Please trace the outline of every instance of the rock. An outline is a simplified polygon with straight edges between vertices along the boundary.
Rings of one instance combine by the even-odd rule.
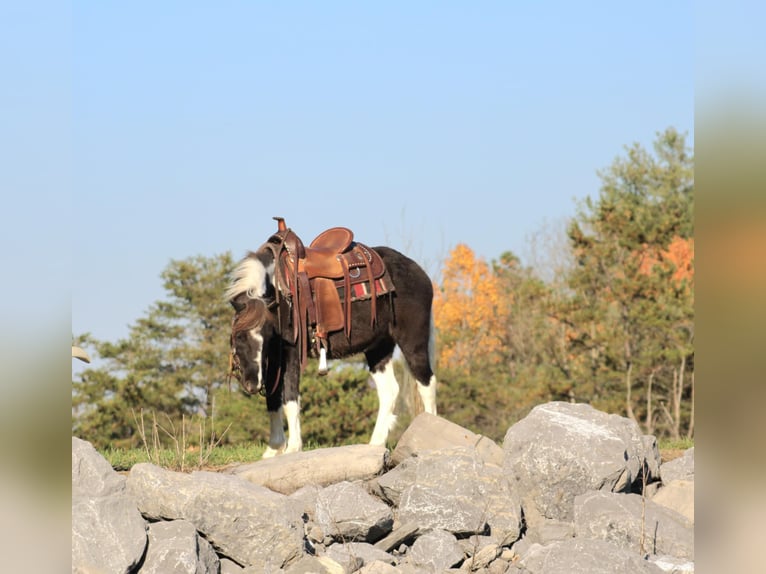
[[[492,464],[485,464],[475,449],[459,447],[453,449],[429,451],[423,451],[419,456],[409,459],[405,471],[406,480],[411,482],[400,495],[390,495],[399,499],[399,517],[402,522],[414,522],[424,531],[431,529],[440,529],[456,534],[479,534],[488,529],[496,536],[511,541],[519,537],[521,525],[521,506],[501,468]],[[384,476],[377,481],[384,488],[395,489],[405,484],[403,480],[390,481]]]
[[[90,572],[131,573],[142,559],[147,543],[147,526],[131,498],[124,494],[113,494],[109,496],[87,498],[82,496],[74,497],[72,503],[72,571],[86,573]]]
[[[690,480],[677,480],[672,481],[661,487],[651,499],[655,503],[678,512],[688,519],[693,525],[694,521],[694,482]]]
[[[663,572],[657,566],[643,559],[635,552],[626,550],[603,540],[585,539],[570,539],[532,548],[520,562],[520,571],[529,574],[613,574],[618,572],[622,574],[660,574]]]
[[[694,480],[694,447],[686,450],[683,455],[665,463],[660,466],[660,477],[664,485],[676,480]]]
[[[407,543],[411,543],[421,531],[415,521],[396,526],[392,532],[384,538],[375,543],[375,548],[388,552]]]
[[[501,465],[503,460],[503,451],[495,442],[485,437],[474,433],[441,417],[424,412],[417,416],[401,436],[391,456],[392,465],[398,465],[409,457],[415,455],[424,450],[430,450],[462,446],[476,449],[483,461]]]
[[[440,572],[457,564],[463,560],[464,555],[459,543],[454,535],[444,530],[433,530],[418,538],[413,545],[407,561],[416,566],[426,568],[435,572]]]
[[[344,481],[368,480],[380,474],[388,464],[388,452],[385,447],[363,444],[359,444],[293,453],[251,463],[232,466],[227,472],[280,493],[289,494],[307,485],[324,486]]]
[[[657,504],[636,494],[622,494],[593,491],[576,497],[575,502],[575,533],[577,538],[601,539],[637,554],[665,554],[687,559],[693,559],[694,549],[694,526],[678,513]]]
[[[603,490],[611,492],[627,492],[640,476],[640,471],[646,463],[647,454],[644,439],[636,423],[626,418],[601,412],[586,404],[554,402],[536,407],[521,421],[510,428],[504,438],[504,468],[517,490],[522,493],[522,501],[528,526],[534,529],[545,519],[572,521],[574,496],[591,490]]]
[[[90,498],[125,493],[125,477],[117,473],[101,454],[89,443],[78,438],[72,436],[72,497],[86,496]]]
[[[115,471],[107,461],[86,441],[72,437],[72,572],[108,572],[112,573],[131,572],[141,560],[147,545],[147,526],[133,501],[126,493],[125,479]]]
[[[372,496],[363,488],[357,484],[344,481],[324,488],[318,493],[315,513],[316,521],[323,531],[339,541],[361,541],[374,542],[380,539],[391,531],[393,526],[393,517],[391,509],[379,499]]]
[[[149,463],[139,463],[132,468],[127,480],[128,491],[135,499],[139,509],[145,516],[153,519],[188,520],[220,551],[240,564],[265,568],[281,568],[303,555],[303,524],[300,512],[287,497],[234,476],[209,472],[195,472],[188,474],[166,470]]]
[[[166,522],[158,522],[149,525],[148,539],[149,541],[145,559],[141,569],[141,574],[219,574],[221,566],[219,559],[212,547],[204,538],[200,537],[192,523],[181,520]]]
[[[507,430],[501,465],[478,435],[432,416],[422,416],[401,445],[400,453],[409,452],[395,467],[380,462],[390,459],[377,447],[377,474],[351,479],[363,465],[354,460],[338,460],[337,454],[372,453],[372,448],[321,449],[266,461],[268,487],[243,478],[245,473],[219,472],[178,473],[147,464],[135,465],[126,478],[116,473],[92,445],[72,437],[72,573],[117,572],[211,572],[253,574],[268,572],[343,574],[432,574],[439,572],[480,574],[582,572],[693,573],[693,448],[678,462],[660,464],[654,437],[641,435],[630,420],[602,413],[584,405],[549,403]],[[422,436],[427,430],[450,429],[437,437]],[[329,461],[355,469],[325,470]],[[641,468],[649,469],[647,484],[641,482]],[[307,465],[317,463],[316,481]],[[645,486],[643,498],[635,493]],[[645,553],[639,552],[643,535]]]
[[[397,560],[392,555],[377,548],[370,544],[362,542],[349,542],[341,544],[333,544],[326,550],[326,555],[341,563],[343,556],[349,556],[354,557],[360,560],[362,565],[365,565],[376,561],[390,564],[394,564]]]

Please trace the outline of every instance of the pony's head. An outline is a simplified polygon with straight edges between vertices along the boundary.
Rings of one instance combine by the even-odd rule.
[[[232,324],[231,343],[231,372],[239,381],[244,392],[248,394],[273,392],[278,381],[279,359],[277,353],[280,342],[277,319],[273,311],[276,304],[276,295],[272,280],[274,268],[273,259],[269,260],[269,253],[260,251],[256,253],[250,253],[233,271],[231,284],[224,295],[234,308],[235,314]]]

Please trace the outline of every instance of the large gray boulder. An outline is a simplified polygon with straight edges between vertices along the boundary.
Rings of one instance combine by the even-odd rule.
[[[417,456],[406,460],[401,469],[397,468],[391,471],[392,477],[383,476],[378,479],[378,487],[391,499],[398,501],[399,518],[402,523],[415,523],[424,532],[431,530],[444,530],[457,535],[484,533],[489,528],[496,536],[509,542],[518,538],[521,527],[521,507],[518,495],[514,492],[500,467],[484,461],[480,453],[474,448],[457,447],[452,449],[424,451]]]
[[[97,572],[124,573],[133,572],[143,557],[147,544],[147,526],[134,502],[126,493],[125,478],[117,473],[90,443],[73,436],[72,444],[72,572]]]
[[[536,545],[523,557],[518,566],[508,570],[509,573],[542,574],[660,574],[664,572],[656,565],[641,558],[638,553],[627,550],[603,540],[585,539],[571,539],[554,542],[545,546]]]
[[[92,498],[124,493],[126,488],[125,483],[125,477],[117,473],[103,456],[88,442],[72,436],[72,497],[76,498],[82,496]]]
[[[255,484],[265,486],[276,492],[290,494],[306,486],[325,486],[343,481],[351,482],[370,479],[381,473],[389,463],[389,452],[385,447],[365,444],[358,444],[292,453],[254,462],[233,465],[226,472],[238,476]]]
[[[193,524],[184,520],[164,521],[150,524],[148,535],[149,542],[145,559],[140,571],[143,574],[219,574],[221,567],[219,558],[211,546],[196,530]]]
[[[74,497],[72,501],[72,572],[91,573],[89,572],[132,573],[141,560],[147,545],[147,525],[137,509],[134,501],[125,494],[112,494],[114,495],[88,498],[83,496]]]
[[[663,484],[667,484],[675,480],[694,480],[694,447],[685,450],[683,455],[672,460],[664,463],[660,467],[660,477]]]
[[[526,417],[508,430],[503,441],[505,472],[517,490],[522,493],[522,504],[528,525],[533,529],[538,527],[547,519],[572,522],[575,496],[591,490],[603,490],[609,492],[627,492],[640,477],[642,468],[659,466],[657,462],[646,464],[647,456],[658,456],[647,445],[637,424],[630,419],[601,412],[586,404],[551,402],[534,408]]]
[[[694,556],[694,526],[677,512],[659,505],[637,494],[622,494],[593,491],[575,497],[575,534],[577,538],[602,539],[637,554],[669,555],[692,560]]]
[[[489,438],[477,434],[442,417],[423,412],[415,418],[401,436],[391,456],[392,464],[397,465],[406,459],[423,451],[457,447],[465,447],[475,449],[483,461],[501,465],[503,460],[503,453],[502,448]]]
[[[417,539],[413,545],[407,561],[416,566],[428,569],[435,572],[441,572],[461,562],[464,558],[464,554],[460,545],[454,534],[441,530],[432,530]]]
[[[324,488],[319,492],[316,500],[315,521],[321,527],[323,532],[338,541],[352,541],[375,542],[390,532],[393,526],[393,514],[391,508],[379,499],[371,495],[358,484],[344,481]]]
[[[303,554],[303,525],[300,512],[287,497],[237,477],[211,472],[201,471],[188,474],[166,470],[149,463],[139,463],[132,468],[127,480],[127,488],[143,515],[152,519],[183,520],[191,522],[217,550],[241,564],[267,569],[282,568]]]
[[[682,514],[690,523],[694,523],[694,480],[672,480],[667,484],[662,486],[651,498],[653,502]]]

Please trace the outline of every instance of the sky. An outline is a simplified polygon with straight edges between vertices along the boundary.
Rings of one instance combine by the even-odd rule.
[[[44,88],[0,97],[20,111],[46,93],[43,80],[61,74],[54,110],[6,126],[17,138],[4,152],[10,166],[27,176],[34,169],[42,189],[52,181],[71,184],[71,195],[51,193],[39,199],[62,213],[71,238],[53,246],[62,256],[52,259],[71,280],[71,332],[111,341],[128,336],[130,326],[166,295],[159,274],[173,260],[231,252],[236,259],[263,243],[276,228],[272,216],[281,216],[305,242],[332,225],[349,226],[362,244],[394,246],[412,256],[434,274],[456,244],[463,243],[488,262],[508,250],[525,257],[531,235],[575,215],[578,200],[599,194],[599,173],[634,142],[650,149],[657,133],[671,126],[694,138],[694,17],[691,2],[494,2],[470,2],[264,2],[75,2],[34,20],[38,40],[18,36],[2,41],[24,46],[24,61],[8,60],[16,74]],[[27,72],[29,61],[46,63],[52,53],[69,63],[62,71]],[[44,170],[24,167],[40,148],[51,153]],[[54,34],[54,17],[63,16],[70,26]],[[50,126],[61,123],[61,143],[49,137]],[[35,241],[37,227],[28,225],[23,241]]]

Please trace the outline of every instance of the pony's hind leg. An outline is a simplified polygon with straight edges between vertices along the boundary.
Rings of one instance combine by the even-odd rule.
[[[426,413],[437,415],[436,400],[436,391],[437,381],[434,371],[434,362],[435,334],[432,316],[428,326],[427,342],[424,341],[425,337],[414,339],[410,337],[400,339],[398,343],[410,372],[417,382],[417,389]]]
[[[385,446],[390,431],[393,427],[396,421],[396,415],[393,413],[399,391],[399,386],[394,373],[393,362],[390,358],[382,365],[382,370],[379,364],[376,369],[372,369],[372,376],[375,383],[379,401],[379,407],[378,414],[374,429],[371,437],[370,444]]]
[[[422,383],[421,381],[417,379],[417,389],[423,403],[424,411],[430,414],[437,415],[436,402],[436,385],[437,383],[436,376],[432,374],[429,379],[427,384]]]

